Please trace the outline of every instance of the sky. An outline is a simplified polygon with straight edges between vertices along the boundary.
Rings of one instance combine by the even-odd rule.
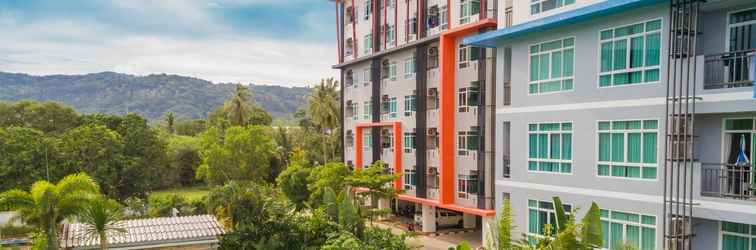
[[[109,71],[139,75],[166,73],[196,77],[216,82],[231,82],[296,86],[315,85],[321,78],[338,76],[338,72],[330,68],[336,61],[335,10],[332,2],[325,0],[0,0],[0,71],[38,75],[61,74],[82,74]]]

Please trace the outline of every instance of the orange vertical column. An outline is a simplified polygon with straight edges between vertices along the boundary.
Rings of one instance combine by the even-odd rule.
[[[395,133],[394,140],[394,168],[396,173],[403,174],[402,158],[403,146],[402,147],[403,139],[402,141],[403,136],[400,122],[395,122],[393,125],[394,135]],[[396,178],[394,183],[395,185],[395,189],[400,190],[403,188],[402,182],[402,178]]]
[[[447,204],[454,203],[454,187],[455,165],[455,122],[456,118],[455,89],[455,75],[456,41],[455,37],[447,34],[442,34],[440,38],[440,57],[439,118],[439,143],[440,191],[440,204]]]
[[[363,158],[363,146],[362,148],[363,143],[362,138],[363,140],[363,130],[362,132],[363,127],[357,126],[355,129],[355,169],[360,169],[362,168]]]

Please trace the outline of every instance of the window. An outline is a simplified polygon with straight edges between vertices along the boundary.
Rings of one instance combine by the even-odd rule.
[[[389,77],[391,81],[394,81],[398,78],[396,78],[397,73],[396,70],[397,70],[396,66],[396,62],[391,62],[389,65]]]
[[[354,135],[352,131],[353,130],[347,130],[345,138],[346,144],[346,146],[350,148],[354,146]]]
[[[724,120],[724,128],[722,148],[723,156],[723,162],[727,164],[726,173],[723,173],[720,181],[721,185],[719,192],[723,194],[739,196],[737,195],[750,194],[754,192],[749,191],[749,187],[756,187],[756,178],[749,173],[753,170],[754,162],[752,161],[748,164],[738,163],[738,159],[740,154],[741,145],[745,146],[744,152],[747,159],[753,159],[755,149],[754,144],[756,137],[756,129],[754,125],[755,118],[728,118]]]
[[[449,18],[448,13],[448,6],[445,5],[441,7],[440,14],[440,24],[441,30],[445,30],[449,28],[448,25]]]
[[[372,149],[372,136],[370,131],[368,128],[363,134],[363,144],[362,146],[364,151],[368,151]]]
[[[352,118],[354,120],[358,120],[359,118],[359,106],[357,102],[353,102],[351,103],[350,103],[349,107],[348,107],[351,112]]]
[[[412,35],[416,35],[417,34],[418,22],[417,14],[416,12],[412,18],[411,18],[407,24],[408,25],[407,30],[408,30],[410,35],[409,40],[414,40],[416,37]]]
[[[477,171],[470,171],[469,175],[458,175],[458,198],[463,198],[467,199],[470,198],[470,195],[476,195],[478,191],[478,176]]]
[[[415,77],[416,69],[415,65],[416,63],[416,59],[413,55],[412,57],[405,60],[404,67],[404,77],[405,79],[409,79]]]
[[[416,133],[414,132],[406,132],[405,131],[403,140],[404,138],[403,146],[406,153],[409,153],[416,149]]]
[[[363,104],[363,119],[368,120],[372,120],[372,111],[371,102],[369,101],[365,101]]]
[[[395,97],[390,97],[392,98],[388,98],[388,101],[384,100],[383,105],[383,113],[388,115],[389,118],[397,118],[397,98]]]
[[[372,51],[372,34],[368,34],[364,36],[364,42],[363,40],[364,46],[364,54],[370,54]]]
[[[534,242],[535,237],[544,236],[545,229],[546,225],[550,225],[551,229],[552,235],[558,230],[557,225],[558,225],[553,202],[549,201],[541,201],[529,199],[528,202],[528,233],[527,233],[529,241]],[[570,213],[572,209],[571,205],[567,204],[562,204],[563,207],[566,213]]]
[[[604,87],[619,86],[633,84],[658,82],[660,77],[660,69],[661,27],[662,23],[661,18],[643,23],[634,24],[601,31],[600,34],[600,64],[599,87]]]
[[[393,146],[394,142],[393,138],[394,138],[393,130],[389,129],[381,129],[381,136],[380,140],[381,146],[384,149],[388,149],[393,152]],[[397,135],[395,136],[399,136],[401,135]]]
[[[357,88],[361,85],[360,74],[359,74],[356,69],[355,72],[352,76],[353,78],[351,83],[349,84],[355,88]]]
[[[391,25],[386,28],[386,36],[388,47],[393,47],[395,44],[396,46],[396,30],[394,25]]]
[[[440,180],[439,182],[439,176],[438,171],[436,167],[430,167],[428,168],[427,181],[427,188],[430,189],[438,189]]]
[[[642,179],[655,180],[657,176],[657,144],[658,120],[630,120],[628,121],[598,121],[598,175],[634,179]]]
[[[558,8],[564,6],[572,4],[576,1],[574,0],[531,0],[531,15],[532,15]]]
[[[634,249],[645,250],[652,250],[656,249],[655,245],[656,241],[656,217],[651,215],[644,215],[601,209],[601,221],[603,241],[603,248],[608,249],[615,249],[625,245],[629,245],[634,246]]]
[[[459,23],[461,24],[465,24],[471,21],[470,18],[471,16],[476,15],[480,13],[480,0],[461,0],[461,6]]]
[[[730,52],[756,49],[756,26],[756,8],[736,12],[731,14],[728,19],[728,47]]]
[[[413,116],[413,115],[416,110],[416,95],[412,94],[414,95],[408,95],[404,97],[404,115],[407,116]]]
[[[574,38],[567,38],[565,39],[547,42],[530,46],[530,71],[529,94],[536,94],[569,90],[573,89],[574,47]]]
[[[480,52],[480,48],[474,48],[470,46],[460,45],[459,50],[459,60],[458,65],[460,69],[469,67],[470,62],[474,62],[478,60]]]
[[[367,20],[369,19],[371,14],[373,5],[371,0],[366,0],[365,8],[365,12],[364,19]]]
[[[370,84],[371,80],[371,75],[370,68],[368,68],[363,70],[363,86],[368,86]]]
[[[532,123],[528,125],[528,170],[533,171],[562,173],[571,173],[572,167],[572,122],[565,122],[563,123]]]
[[[430,29],[434,28],[439,26],[439,18],[440,20],[439,13],[439,9],[438,5],[433,5],[428,8],[427,19],[427,28]]]
[[[478,81],[471,83],[471,87],[459,88],[457,104],[458,102],[458,112],[468,112],[471,107],[478,107],[480,102],[479,101],[480,96],[479,94]]]
[[[416,184],[417,176],[416,171],[413,166],[413,169],[405,169],[404,172],[404,189],[407,190],[413,190],[416,188]]]
[[[476,126],[472,126],[469,131],[458,131],[458,155],[462,156],[465,155],[469,155],[469,151],[477,151],[479,148],[479,128]]]
[[[756,249],[756,225],[752,225],[737,223],[722,221],[721,224],[721,231],[720,229],[721,238],[722,250],[752,250]]]

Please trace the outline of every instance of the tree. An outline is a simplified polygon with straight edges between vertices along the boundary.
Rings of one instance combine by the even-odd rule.
[[[510,199],[505,199],[502,204],[501,213],[497,221],[490,226],[496,230],[492,231],[494,236],[493,241],[494,245],[489,247],[490,249],[507,250],[514,249],[515,246],[511,237],[512,229],[514,228],[513,223],[511,204]]]
[[[308,189],[310,193],[310,203],[316,207],[320,205],[326,188],[330,188],[334,190],[343,190],[347,187],[346,177],[352,173],[349,167],[342,163],[338,162],[330,162],[317,167],[311,171],[311,174],[308,178]]]
[[[556,220],[556,225],[546,224],[544,227],[545,237],[539,238],[537,242],[532,247],[536,249],[570,249],[587,250],[601,248],[602,244],[602,231],[600,221],[600,210],[596,202],[592,203],[591,207],[580,223],[575,223],[574,216],[568,216],[559,197],[553,197]],[[571,214],[577,214],[577,210],[571,212]],[[521,244],[526,247],[529,244]],[[556,231],[552,227],[556,226]]]
[[[172,183],[176,182],[184,186],[191,186],[197,184],[196,175],[197,169],[201,163],[200,153],[199,155],[200,142],[199,138],[179,135],[168,136],[168,157],[170,167],[166,170],[173,173],[164,175],[167,177],[176,176],[171,180],[166,181]]]
[[[41,131],[45,133],[58,134],[62,133],[69,129],[79,126],[81,121],[79,116],[72,108],[56,102],[21,101],[14,103],[0,102],[0,127],[21,126],[33,128]]]
[[[303,209],[305,206],[305,202],[309,199],[310,195],[308,188],[308,178],[311,173],[311,169],[306,166],[307,165],[303,151],[296,151],[292,153],[291,162],[281,174],[277,178],[277,184],[283,194],[299,209]]]
[[[338,126],[341,113],[339,107],[339,103],[338,82],[332,78],[322,79],[319,85],[316,85],[313,91],[308,97],[308,108],[307,113],[314,124],[320,131],[323,135],[335,133],[334,129]],[[329,156],[325,151],[326,143],[320,143],[324,146],[323,162],[328,162]],[[330,156],[331,160],[335,158],[336,152],[332,151]]]
[[[226,104],[226,111],[228,115],[228,118],[232,126],[244,126],[248,124],[250,110],[251,110],[250,96],[248,88],[240,84],[235,85],[235,90],[230,100]]]
[[[166,126],[169,133],[173,134],[175,131],[175,116],[173,112],[168,112],[167,114],[166,112],[165,118]]]
[[[103,183],[102,190],[107,194],[118,198],[122,194],[121,177],[120,173],[126,164],[126,159],[123,154],[124,150],[124,145],[119,134],[101,125],[85,125],[68,131],[61,136],[60,153],[63,160],[63,169],[68,173],[85,172],[91,176],[100,183]]]
[[[266,130],[267,128],[260,126],[250,126],[246,127],[232,127],[223,132],[217,128],[212,128],[201,135],[201,142],[202,148],[200,152],[202,163],[198,169],[197,174],[198,178],[202,179],[207,183],[211,185],[219,185],[231,180],[262,180],[265,176],[271,163],[271,159],[275,151],[275,145],[274,141]]]
[[[167,144],[158,135],[158,130],[151,128],[148,124],[146,119],[133,113],[123,116],[123,122],[114,130],[121,136],[124,146],[124,156],[128,158],[128,163],[120,173],[121,186],[119,191],[120,197],[128,197],[134,195],[143,195],[148,191],[171,186],[175,183],[174,172],[166,171],[159,171],[168,165],[167,152]]]
[[[84,207],[82,211],[78,216],[81,223],[85,225],[84,231],[84,235],[88,240],[99,241],[99,245],[102,250],[108,249],[108,234],[113,235],[127,232],[120,221],[123,217],[123,212],[120,205],[115,201],[100,196],[89,201]]]
[[[369,199],[373,205],[372,207],[377,207],[377,203],[379,199],[391,199],[395,197],[397,193],[397,191],[392,184],[393,181],[400,177],[399,173],[391,174],[387,168],[387,165],[381,161],[377,161],[365,168],[355,170],[352,175],[345,177],[347,184],[351,187],[357,187],[366,189],[355,194],[361,199]],[[391,211],[388,210],[370,209],[367,214],[371,224],[375,217],[387,214]]]
[[[22,127],[12,127],[6,128],[0,127],[0,179],[5,180],[0,183],[0,190],[5,190],[18,187],[31,185],[35,180],[46,179],[47,175],[46,167],[50,167],[52,171],[51,178],[56,178],[58,172],[56,158],[56,150],[55,139],[47,137],[43,132],[32,128]]]
[[[58,249],[58,243],[57,230],[61,221],[78,214],[89,200],[98,194],[99,188],[96,182],[90,177],[83,173],[66,176],[56,184],[45,181],[38,181],[33,184],[28,192],[23,190],[15,189],[0,193],[0,206],[7,206],[11,209],[16,211],[24,223],[35,227],[43,233],[47,242],[47,249]]]

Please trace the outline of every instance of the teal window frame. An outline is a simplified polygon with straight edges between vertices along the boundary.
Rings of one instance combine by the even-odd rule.
[[[372,150],[372,135],[370,131],[366,131],[364,132],[363,133],[363,142],[362,147],[363,151],[368,151]]]
[[[457,197],[467,199],[472,195],[478,195],[478,178],[477,171],[470,171],[470,173],[465,175],[463,174],[459,174],[457,180]]]
[[[528,95],[534,95],[570,91],[574,89],[575,45],[575,37],[566,37],[561,39],[538,43],[529,46],[529,55],[528,60],[529,72]],[[554,64],[558,60],[559,62]]]
[[[461,0],[460,7],[460,15],[459,22],[462,26],[462,24],[466,24],[470,22],[470,17],[476,14],[480,14],[480,0]]]
[[[736,250],[747,249],[752,250],[756,249],[756,225],[752,225],[725,221],[720,221],[719,231],[721,242],[721,250]]]
[[[552,239],[558,230],[557,225],[557,221],[553,201],[543,201],[532,199],[528,199],[528,221],[527,219],[528,230],[526,234],[528,237],[529,242],[534,243],[536,239],[545,237],[544,232],[545,225],[550,224],[552,232]],[[572,205],[566,203],[562,203],[566,213],[571,217],[572,209]]]
[[[604,209],[600,209],[602,232],[602,248],[607,249],[614,249],[624,244],[629,244],[635,247],[634,249],[643,250],[656,250],[656,240],[657,232],[656,225],[657,219],[655,215],[649,215],[619,211]]]
[[[530,9],[530,15],[534,15],[563,7],[569,5],[574,4],[576,0],[531,0]],[[553,3],[553,7],[546,4],[550,4]]]
[[[414,167],[410,169],[404,169],[404,174],[403,178],[404,188],[406,190],[415,190],[417,183],[416,185],[417,175],[416,170]]]
[[[366,101],[364,102],[363,103],[363,119],[366,120],[372,120],[372,105],[370,101]]]
[[[386,29],[386,46],[390,48],[396,46],[396,30],[395,25],[388,25]]]
[[[408,117],[413,115],[416,110],[416,95],[412,94],[414,95],[410,95],[404,96],[404,115]]]
[[[370,85],[371,79],[371,72],[370,68],[367,68],[363,70],[363,86],[366,87]]]
[[[614,27],[599,31],[599,62],[598,88],[606,88],[620,86],[660,83],[663,37],[663,22],[661,18],[657,18],[641,22]]]
[[[416,60],[415,56],[412,56],[412,57],[405,59],[404,70],[404,78],[407,79],[411,79],[411,78],[415,77],[416,71]]]
[[[398,117],[397,112],[397,98],[395,97],[391,97],[389,100],[389,110],[388,114],[389,118],[396,118]]]
[[[416,133],[414,132],[405,132],[404,135],[403,139],[404,139],[403,147],[405,150],[406,151],[411,151],[416,149]]]
[[[469,155],[469,151],[476,151],[480,149],[480,136],[479,127],[473,126],[467,131],[458,131],[457,146],[458,151],[458,155],[463,156]]]
[[[574,139],[573,134],[573,123],[569,121],[566,122],[554,122],[532,123],[528,123],[528,150],[527,154],[529,172],[553,173],[572,174],[573,143]]]
[[[658,179],[659,145],[659,119],[638,119],[636,120],[616,120],[598,121],[598,125],[596,142],[597,154],[597,176],[604,177],[638,180],[656,181]],[[653,139],[653,147],[646,145],[651,143],[650,139]]]
[[[364,37],[363,46],[364,44],[363,54],[371,54],[373,49],[372,46],[372,33],[368,34],[367,33]]]

